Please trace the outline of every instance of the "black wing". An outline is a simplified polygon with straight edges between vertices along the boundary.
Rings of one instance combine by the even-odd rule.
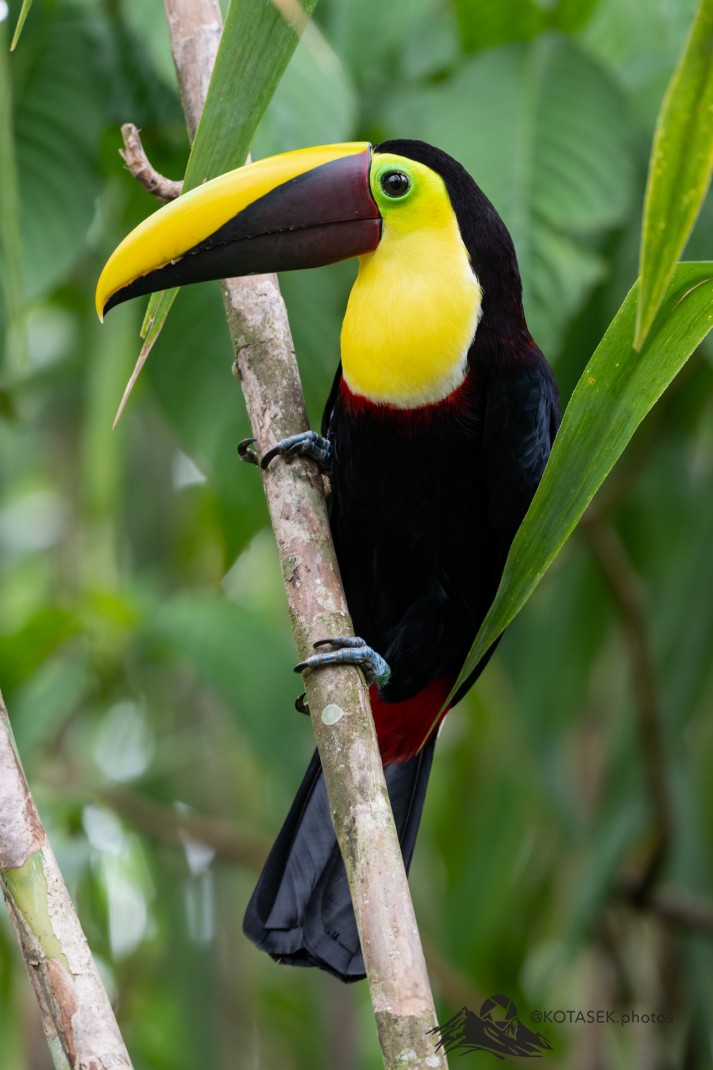
[[[558,391],[551,370],[539,351],[534,346],[526,361],[509,363],[489,370],[485,398],[482,454],[485,472],[486,522],[491,534],[492,568],[499,581],[512,541],[529,507],[546,465],[560,420]],[[485,667],[497,645],[496,641],[456,692],[452,705],[456,704],[470,688]]]
[[[526,362],[514,362],[490,372],[487,383],[484,424],[484,459],[486,471],[487,521],[497,536],[504,560],[512,540],[526,513],[546,465],[560,420],[557,388],[549,366],[537,349]]]
[[[321,433],[325,438],[329,438],[330,424],[335,402],[338,395],[342,377],[342,366],[340,361],[338,365],[330,392],[325,407],[322,419]]]

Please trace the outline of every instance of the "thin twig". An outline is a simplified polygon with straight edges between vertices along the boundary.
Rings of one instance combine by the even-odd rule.
[[[663,921],[680,928],[693,929],[703,934],[713,937],[713,904],[706,900],[671,890],[663,889],[649,892],[642,900],[638,880],[632,884],[624,883],[617,889],[618,896],[638,909],[643,909],[650,912]]]
[[[305,685],[337,836],[345,862],[382,1050],[386,1068],[445,1068],[445,1056],[436,1055],[428,1031],[437,1025],[431,990],[386,787],[366,687],[359,672],[343,667],[306,674]],[[321,479],[307,461],[273,465],[264,473],[265,490],[278,548],[297,648],[301,657],[311,652],[313,642],[326,636],[353,634],[331,538]],[[239,377],[260,456],[278,440],[307,428],[307,416],[285,309],[274,275],[223,282],[223,291]],[[189,136],[193,138],[205,100],[223,23],[216,0],[164,0]]]
[[[82,804],[93,801],[112,810],[123,820],[147,836],[181,848],[188,841],[199,843],[213,850],[218,861],[236,864],[259,870],[263,866],[271,846],[267,840],[239,827],[232,821],[190,809],[175,809],[157,802],[136,790],[121,785],[101,785],[83,779],[76,772],[65,767],[58,776],[44,774],[42,780],[52,791]]]
[[[169,179],[162,175],[152,166],[145,153],[138,128],[132,123],[122,124],[121,131],[124,143],[124,149],[119,152],[132,176],[150,193],[154,195],[160,202],[166,203],[180,196],[182,189],[182,182]]]
[[[622,543],[611,524],[595,515],[588,515],[581,527],[622,618],[628,642],[632,678],[638,713],[639,734],[646,780],[653,816],[653,841],[648,858],[634,882],[630,886],[630,898],[645,901],[660,872],[670,845],[673,826],[672,810],[668,787],[659,694],[654,663],[649,644],[644,595],[640,581]]]
[[[228,862],[260,869],[266,860],[270,845],[265,839],[246,832],[228,820],[189,810],[175,810],[155,802],[136,792],[120,787],[96,788],[95,795],[98,801],[115,811],[121,818],[137,827],[144,833],[176,845],[185,846],[186,841],[193,841],[213,850],[218,858]]]
[[[57,1070],[131,1070],[131,1064],[106,993],[36,809],[16,751],[8,714],[0,695],[0,883],[39,1008],[45,1034]]]

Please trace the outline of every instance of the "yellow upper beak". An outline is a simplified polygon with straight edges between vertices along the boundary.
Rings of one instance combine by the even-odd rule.
[[[363,141],[303,149],[260,160],[214,179],[168,203],[134,229],[114,251],[103,270],[96,289],[96,309],[101,320],[107,309],[133,296],[193,281],[330,263],[377,247],[381,218],[369,190],[370,144]]]

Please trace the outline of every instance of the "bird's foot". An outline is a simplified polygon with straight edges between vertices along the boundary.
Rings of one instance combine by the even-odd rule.
[[[374,683],[384,686],[389,682],[391,670],[384,658],[358,637],[339,636],[319,640],[313,644],[315,649],[327,645],[337,648],[331,651],[322,652],[309,656],[295,667],[295,672],[301,672],[308,668],[313,669],[332,665],[347,664],[362,668],[368,686]]]
[[[313,460],[324,470],[328,472],[331,464],[332,450],[330,441],[314,431],[310,430],[305,432],[288,437],[275,444],[263,457],[260,463],[262,468],[266,469],[274,458],[279,455],[283,456],[287,464],[297,457],[307,457]]]

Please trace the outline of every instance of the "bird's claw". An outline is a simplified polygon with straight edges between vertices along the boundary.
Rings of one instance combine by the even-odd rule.
[[[300,456],[312,459],[324,470],[328,470],[331,462],[332,449],[330,441],[314,431],[311,430],[288,437],[275,444],[263,457],[260,463],[264,471],[277,455],[282,455],[287,463],[291,463],[295,458]]]
[[[237,447],[237,451],[240,458],[243,461],[257,466],[259,463],[256,451],[251,448],[255,442],[255,438],[246,438],[241,440]]]
[[[327,645],[337,648],[336,649],[311,655],[295,666],[295,672],[301,672],[308,668],[314,669],[332,665],[346,664],[355,666],[362,669],[368,685],[376,682],[381,686],[387,685],[392,672],[385,659],[358,637],[348,636],[338,636],[319,640],[313,644],[315,649]]]
[[[304,691],[303,693],[299,695],[295,701],[295,709],[300,713],[309,717],[310,713],[309,705]]]

